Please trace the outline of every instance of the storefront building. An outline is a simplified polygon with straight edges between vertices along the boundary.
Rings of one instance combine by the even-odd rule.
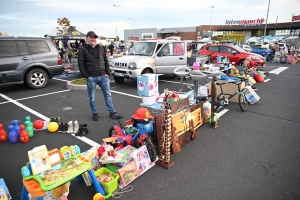
[[[202,25],[194,27],[187,27],[165,28],[157,29],[159,28],[140,29],[124,30],[124,41],[132,40],[136,40],[138,41],[150,39],[164,39],[171,36],[178,36],[182,37],[182,40],[200,41],[203,38],[212,37],[212,39],[217,41],[228,40],[232,40],[238,43],[243,43],[251,37],[259,37],[264,36],[265,22],[265,18],[255,18],[257,19],[245,20],[238,20],[226,19],[223,25]],[[300,16],[293,15],[291,22],[279,23],[275,23],[267,24],[266,33],[265,35],[290,36],[300,36]]]

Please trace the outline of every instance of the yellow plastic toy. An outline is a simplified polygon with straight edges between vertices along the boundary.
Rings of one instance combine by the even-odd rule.
[[[100,193],[96,193],[93,198],[93,200],[105,200],[105,197]]]
[[[56,132],[57,131],[59,127],[58,123],[54,122],[50,122],[47,127],[48,131],[51,132]]]

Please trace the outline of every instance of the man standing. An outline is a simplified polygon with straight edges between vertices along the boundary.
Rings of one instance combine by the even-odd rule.
[[[97,107],[96,109],[95,96],[96,86],[99,85],[103,93],[105,102],[109,113],[109,117],[116,120],[119,116],[115,110],[113,106],[110,89],[110,81],[108,76],[110,75],[108,60],[105,54],[104,50],[101,46],[95,42],[98,37],[93,31],[89,31],[86,36],[86,41],[79,50],[78,57],[78,61],[79,69],[83,77],[85,77],[87,86],[88,93],[88,97],[91,110],[93,114],[93,120],[96,121],[98,120]]]
[[[111,43],[108,48],[109,48],[110,52],[110,55],[113,56],[114,49],[114,45],[112,41]]]

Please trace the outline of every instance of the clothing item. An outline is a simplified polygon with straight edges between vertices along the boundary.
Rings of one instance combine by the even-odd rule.
[[[98,43],[94,48],[89,45],[85,43],[82,46],[79,50],[78,55],[78,63],[79,69],[83,77],[88,78],[91,76],[101,76],[105,74],[110,75],[109,65],[108,60],[103,49],[103,47],[102,49]]]
[[[87,38],[88,36],[94,38],[94,37],[97,38],[98,38],[98,37],[95,32],[91,31],[89,31],[86,35]]]
[[[267,62],[268,61],[268,57],[271,55],[274,55],[274,52],[271,48],[265,56],[265,61]]]
[[[98,119],[98,114],[97,113],[93,113],[93,116],[92,117],[94,121],[97,121]]]
[[[111,97],[110,86],[110,82],[108,77],[104,75],[100,75],[102,76],[90,76],[86,81],[88,93],[88,98],[91,110],[93,114],[98,112],[97,111],[95,99],[96,86],[99,85],[103,94],[104,98],[107,108],[110,113],[114,113],[115,111],[115,109],[114,109]]]

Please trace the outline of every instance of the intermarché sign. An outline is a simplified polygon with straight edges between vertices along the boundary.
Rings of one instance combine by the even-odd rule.
[[[261,24],[265,21],[264,18],[257,18],[259,19],[249,20],[226,20],[225,24],[232,25],[243,25],[245,26],[250,25],[254,25]]]
[[[292,21],[299,21],[300,19],[300,15],[297,16],[295,15],[292,16]]]

